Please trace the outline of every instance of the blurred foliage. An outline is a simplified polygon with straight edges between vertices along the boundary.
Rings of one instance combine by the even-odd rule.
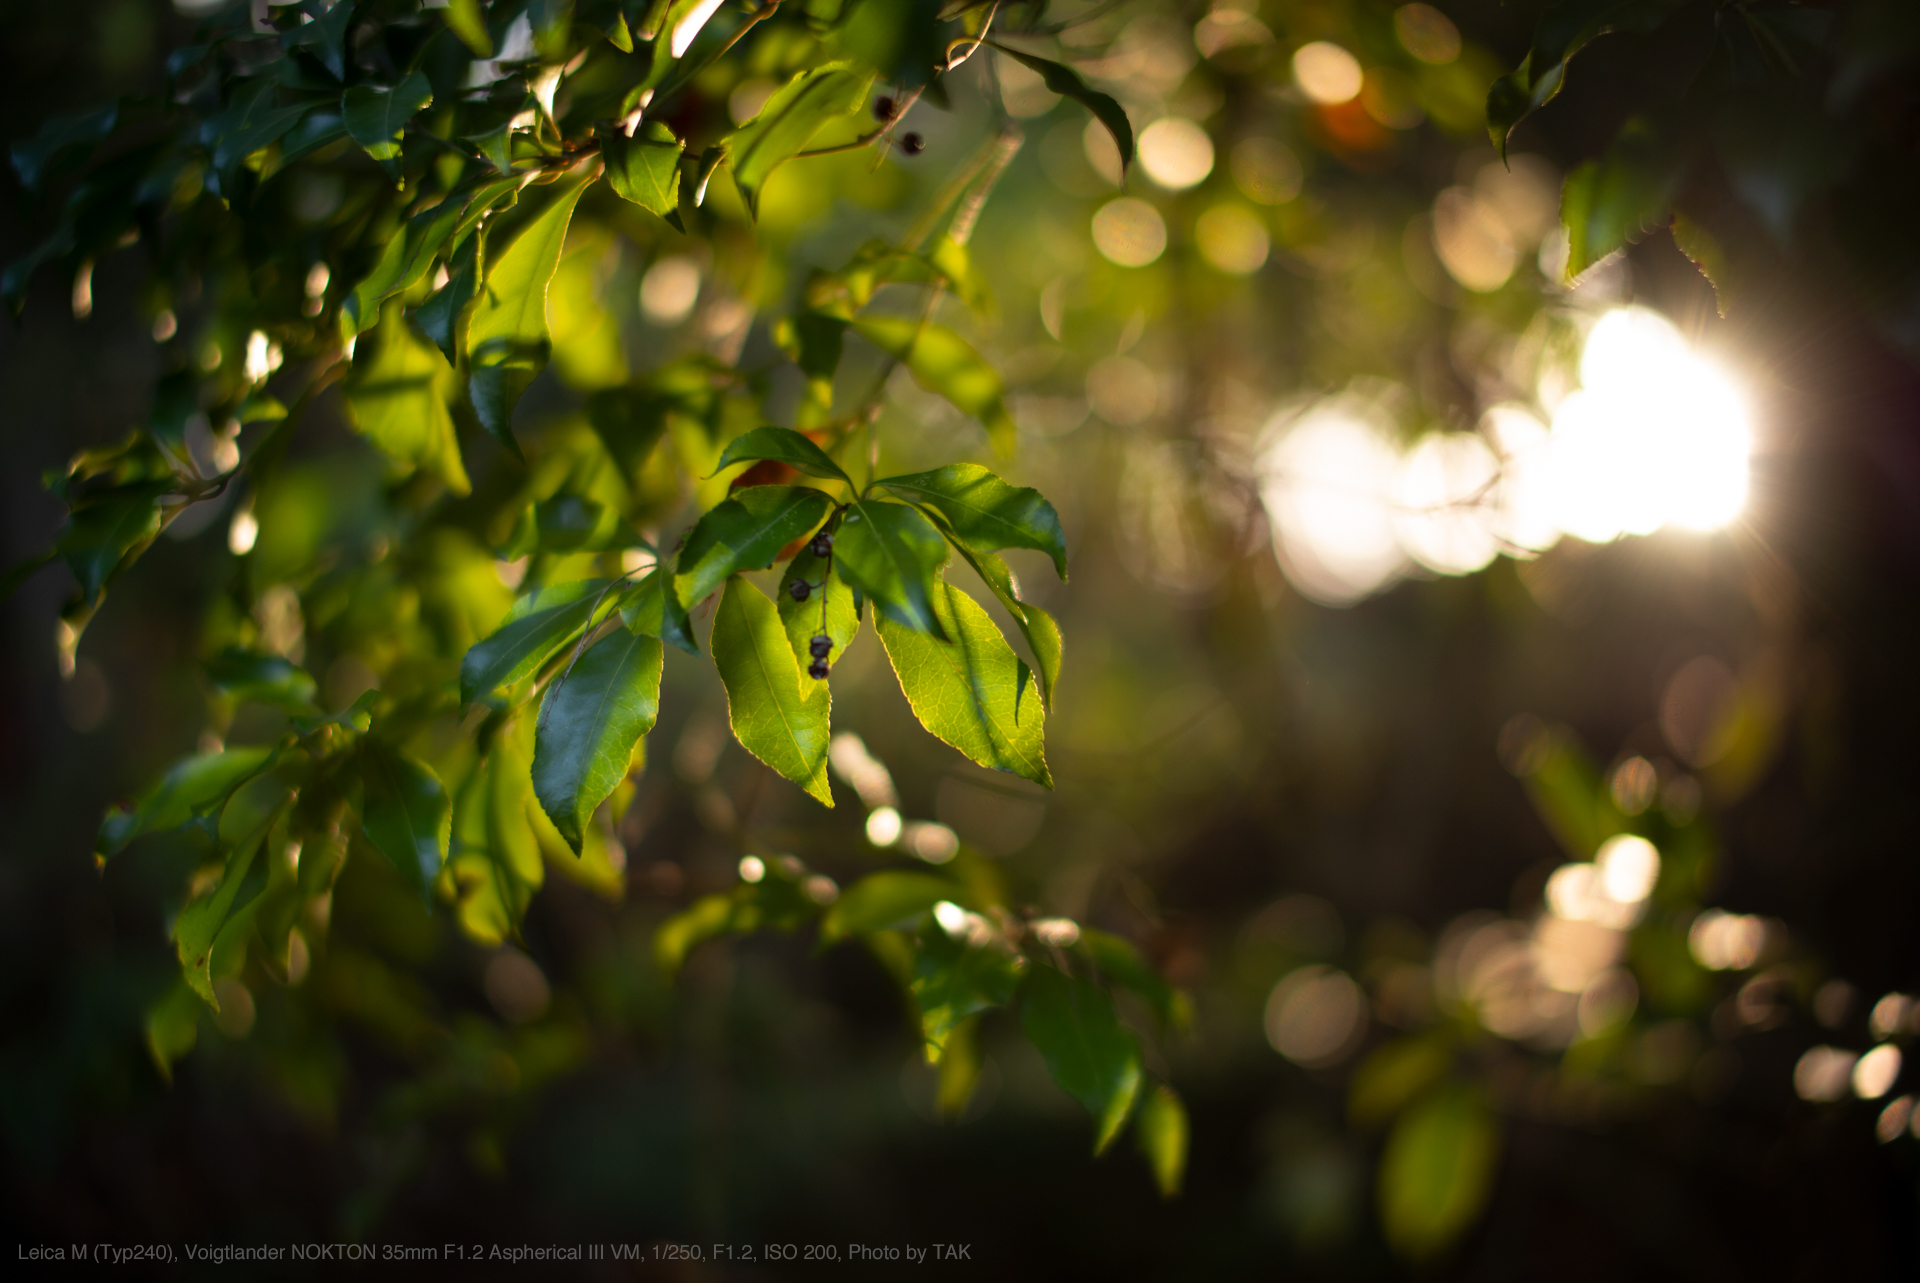
[[[1307,1277],[1595,1270],[1911,1268],[1917,1152],[1896,1049],[1918,1031],[1903,793],[1910,717],[1915,259],[1904,231],[1920,31],[1901,0],[1387,4],[1371,0],[1031,3],[302,0],[290,5],[110,1],[65,11],[12,5],[15,201],[6,267],[11,599],[4,749],[11,779],[5,1136],[21,1234],[431,1238],[436,1231],[668,1240],[967,1239],[1004,1274],[1249,1275],[1282,1254]],[[1506,543],[1475,570],[1400,568],[1342,600],[1289,559],[1271,459],[1292,424],[1333,405],[1406,445],[1475,433],[1514,472],[1497,414],[1553,416],[1599,317],[1629,302],[1664,311],[1765,406],[1748,510],[1724,533]],[[1758,1218],[1797,1226],[1785,1247],[1752,1240]]]

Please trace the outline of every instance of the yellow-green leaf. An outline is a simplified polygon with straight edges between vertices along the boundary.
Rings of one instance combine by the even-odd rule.
[[[471,488],[462,460],[448,400],[457,395],[457,377],[438,351],[413,335],[397,302],[389,305],[370,341],[357,344],[353,366],[344,389],[355,427],[390,459],[402,477],[418,468],[439,477],[451,493],[465,495]]]
[[[778,773],[799,785],[824,805],[834,806],[826,763],[830,729],[831,692],[828,683],[803,679],[772,603],[756,588],[738,577],[728,581],[715,617],[709,645],[727,693],[731,728],[741,744]]]

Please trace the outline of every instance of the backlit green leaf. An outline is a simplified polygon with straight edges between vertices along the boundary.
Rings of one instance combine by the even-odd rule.
[[[980,1012],[1009,1004],[1027,967],[1026,959],[999,947],[973,945],[952,939],[936,926],[920,941],[909,986],[920,1012],[925,1049],[929,1063],[937,1063],[946,1052],[950,1035],[961,1022]]]
[[[1564,279],[1571,283],[1594,264],[1669,221],[1671,200],[1681,174],[1680,158],[1649,122],[1639,119],[1628,121],[1602,157],[1582,164],[1566,176],[1560,212],[1570,240]]]
[[[973,347],[952,330],[940,325],[922,324],[906,317],[862,316],[851,321],[854,329],[876,346],[904,363],[920,386],[943,397],[964,412],[981,420],[995,451],[1002,456],[1012,456],[1017,430],[1006,408],[1001,378]]]
[[[138,798],[132,808],[115,807],[102,822],[95,850],[102,860],[118,853],[134,840],[147,834],[169,831],[199,821],[210,837],[217,826],[221,809],[239,787],[271,766],[277,755],[272,748],[236,748],[189,758],[175,765],[160,781]]]
[[[854,70],[849,62],[831,62],[799,73],[768,99],[756,116],[733,134],[726,144],[735,179],[750,210],[757,214],[760,196],[766,180],[777,167],[806,148],[815,135],[829,123],[862,110],[873,76]]]
[[[807,475],[842,482],[852,488],[853,482],[839,465],[817,444],[801,433],[783,427],[765,426],[743,433],[728,444],[715,468],[716,473],[736,464],[752,460],[774,460],[786,463]]]
[[[957,463],[926,472],[887,478],[879,483],[903,499],[933,507],[943,515],[956,537],[976,551],[991,552],[1007,548],[1032,548],[1050,555],[1062,580],[1067,577],[1066,547],[1057,512],[1037,489],[1013,487],[979,464]]]
[[[234,700],[250,700],[302,712],[313,712],[312,702],[316,693],[316,683],[310,674],[284,657],[232,647],[222,651],[206,664],[206,673],[211,683],[223,695]]]
[[[438,204],[409,218],[403,234],[389,239],[375,268],[354,287],[342,306],[343,324],[350,332],[368,329],[377,321],[381,301],[409,289],[427,275],[440,251],[448,244],[469,204],[466,198],[452,194]]]
[[[755,486],[742,488],[707,512],[689,533],[678,560],[674,588],[682,604],[691,609],[737,572],[768,568],[786,545],[813,532],[827,517],[833,506],[828,494],[805,487]]]
[[[1103,1152],[1121,1130],[1132,1108],[1141,1083],[1141,1060],[1137,1040],[1119,1023],[1111,1000],[1101,988],[1048,966],[1037,966],[1027,980],[1021,1004],[1023,1032],[1041,1054],[1055,1082],[1092,1112],[1096,1126],[1094,1153]]]
[[[905,627],[941,638],[947,637],[936,607],[938,576],[949,556],[945,539],[922,513],[907,505],[859,500],[847,509],[835,534],[835,570],[875,605],[876,618],[883,616]]]
[[[186,906],[175,921],[173,936],[185,979],[201,999],[218,1010],[219,1006],[212,984],[210,968],[216,940],[234,914],[248,906],[265,886],[266,876],[247,877],[255,858],[268,833],[264,826],[229,854],[216,887]]]
[[[981,765],[1014,773],[1050,788],[1053,783],[1044,759],[1044,713],[1039,694],[1024,662],[1013,653],[986,612],[967,595],[943,582],[933,597],[938,618],[950,642],[909,630],[881,616],[875,626],[915,715],[927,730]]]
[[[773,605],[759,590],[740,578],[729,579],[715,617],[709,645],[727,693],[730,723],[736,739],[755,756],[828,807],[834,806],[827,771],[831,697],[829,683],[803,679]]]
[[[501,687],[515,685],[535,672],[563,646],[572,642],[589,624],[606,584],[601,580],[574,580],[555,585],[521,599],[495,633],[470,648],[461,665],[461,702],[470,703]]]
[[[1137,1140],[1154,1173],[1157,1185],[1164,1198],[1174,1198],[1180,1191],[1187,1159],[1190,1127],[1184,1104],[1170,1086],[1161,1084],[1144,1098],[1135,1127]]]
[[[482,425],[518,456],[519,450],[511,431],[512,410],[527,387],[547,364],[551,349],[546,310],[547,288],[559,261],[572,213],[587,183],[579,177],[563,182],[551,204],[532,221],[487,270],[468,329],[467,344],[471,365],[470,398]]]
[[[387,858],[400,873],[404,881],[430,903],[432,887],[446,856],[450,837],[451,809],[445,789],[430,767],[380,739],[369,737],[360,743],[358,765],[365,792],[362,828],[369,842]]]
[[[432,102],[433,94],[426,76],[421,71],[413,71],[391,88],[359,84],[345,91],[342,100],[343,121],[348,134],[391,175],[398,177],[402,135],[406,122]]]
[[[606,161],[608,182],[619,196],[663,218],[677,222],[682,144],[664,125],[650,121],[644,123],[632,139],[617,130],[601,136],[602,153]]]
[[[450,0],[442,12],[447,25],[477,58],[491,58],[494,50],[486,25],[481,0]]]
[[[457,378],[438,350],[414,336],[397,302],[389,306],[377,330],[357,343],[353,365],[344,389],[354,426],[390,459],[402,477],[419,468],[438,477],[453,494],[467,494],[471,488],[462,460],[448,400],[458,394]]]
[[[534,792],[553,825],[577,855],[582,849],[583,836],[594,812],[627,775],[636,743],[653,727],[658,716],[662,653],[660,640],[619,627],[587,649],[573,666],[552,681],[540,713],[532,769]]]
[[[1378,1191],[1381,1217],[1388,1241],[1401,1255],[1418,1260],[1431,1257],[1459,1238],[1480,1216],[1490,1191],[1499,1153],[1495,1123],[1478,1095],[1462,1086],[1439,1089],[1402,1115],[1390,1134],[1379,1172]]]

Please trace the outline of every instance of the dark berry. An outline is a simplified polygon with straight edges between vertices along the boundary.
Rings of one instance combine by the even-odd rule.
[[[822,532],[815,536],[810,545],[810,549],[814,557],[824,559],[831,554],[833,546],[833,538],[831,534]]]
[[[830,670],[827,662],[823,659],[816,659],[808,668],[809,675],[817,680],[823,680],[827,678]]]
[[[883,95],[875,99],[873,103],[873,112],[876,119],[882,121],[890,120],[895,113],[896,107],[895,100],[890,96]]]
[[[908,132],[901,138],[900,143],[903,151],[910,156],[919,154],[925,148],[925,142],[922,136],[916,132]]]
[[[811,586],[807,581],[795,579],[788,587],[789,594],[794,601],[803,602],[807,600],[811,591]]]
[[[824,660],[831,652],[833,648],[833,643],[830,637],[824,633],[815,636],[810,640],[809,647],[811,655],[817,660]]]

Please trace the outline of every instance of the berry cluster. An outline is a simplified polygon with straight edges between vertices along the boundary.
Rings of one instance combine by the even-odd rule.
[[[823,680],[828,677],[830,670],[828,658],[833,649],[833,643],[829,635],[824,631],[826,618],[826,600],[822,600],[822,632],[810,638],[809,648],[812,660],[807,673],[816,680]],[[809,550],[815,558],[830,561],[833,548],[833,535],[823,530],[815,536],[809,545]],[[824,588],[827,581],[825,576],[818,585],[797,578],[787,587],[792,599],[797,602],[805,602],[816,588]]]

